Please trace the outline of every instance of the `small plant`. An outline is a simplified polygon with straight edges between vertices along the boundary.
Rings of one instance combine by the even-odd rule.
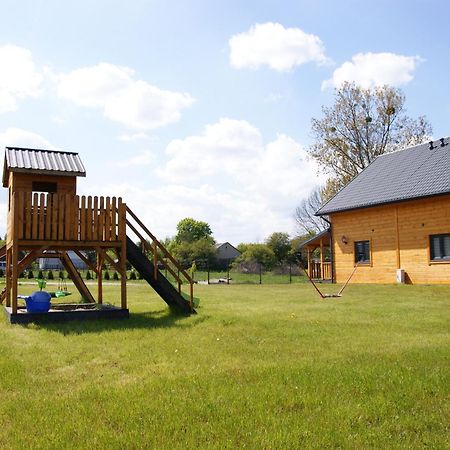
[[[113,279],[115,280],[119,280],[119,277],[117,272],[116,270],[113,274]]]
[[[41,291],[46,287],[46,280],[43,278],[40,278],[36,279],[40,292]]]
[[[130,274],[129,279],[132,280],[136,280],[136,273],[133,271],[131,271]]]
[[[0,277],[3,277],[4,276],[4,272],[3,269],[0,269]]]
[[[35,279],[34,274],[32,270],[29,270],[27,278],[30,279],[34,279],[34,277]]]
[[[53,280],[54,278],[54,276],[52,270],[49,270],[47,274],[47,279],[49,280]]]
[[[64,273],[61,269],[59,272],[58,278],[59,276],[59,279],[64,280],[65,278]]]
[[[39,270],[38,275],[38,279],[42,279],[44,278],[43,271],[41,270]]]
[[[86,280],[91,280],[92,278],[92,276],[89,270],[87,270],[86,275]]]
[[[105,270],[104,276],[104,280],[110,280],[110,275],[108,271],[109,270]]]

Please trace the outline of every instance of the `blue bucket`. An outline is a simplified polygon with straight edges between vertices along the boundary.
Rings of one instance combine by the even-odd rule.
[[[52,296],[48,292],[44,291],[35,291],[30,296],[25,299],[27,311],[29,313],[47,313],[51,306],[50,300]]]

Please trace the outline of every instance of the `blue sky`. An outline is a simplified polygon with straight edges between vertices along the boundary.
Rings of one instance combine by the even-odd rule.
[[[273,230],[294,233],[293,209],[324,179],[305,152],[311,143],[310,118],[320,116],[321,107],[332,102],[334,86],[347,79],[369,87],[386,82],[402,88],[406,95],[408,113],[414,117],[424,114],[432,124],[434,137],[448,136],[449,99],[448,65],[449,40],[447,26],[450,9],[446,1],[228,1],[19,1],[1,1],[0,20],[0,145],[47,147],[79,152],[88,172],[78,185],[82,194],[121,195],[159,237],[174,235],[177,221],[188,216],[209,222],[218,241],[243,242],[264,240]],[[6,191],[0,195],[0,213],[4,216]]]

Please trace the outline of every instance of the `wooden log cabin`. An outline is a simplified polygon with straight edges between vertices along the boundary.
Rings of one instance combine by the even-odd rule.
[[[170,306],[188,313],[192,312],[193,282],[191,278],[121,198],[77,195],[77,178],[87,175],[78,153],[57,151],[6,147],[3,175],[3,186],[8,189],[7,233],[6,245],[0,250],[0,256],[6,257],[6,286],[0,294],[0,300],[11,312],[12,316],[18,313],[18,275],[37,258],[59,258],[84,301],[103,304],[103,291],[102,266],[107,263],[120,274],[120,308],[127,311],[127,277],[126,266],[127,260]],[[97,299],[93,296],[76,269],[69,255],[69,251],[76,253],[97,276]],[[175,281],[174,287],[158,268],[163,267],[170,273]],[[127,235],[127,229],[142,243],[138,246]],[[182,284],[189,284],[189,293],[183,297],[181,290]],[[95,262],[86,256],[86,250],[95,254]],[[118,257],[112,259],[111,251]]]
[[[380,156],[329,201],[317,211],[317,215],[327,218],[330,223],[330,230],[312,240],[306,246],[317,246],[318,241],[330,246],[331,278],[338,283],[346,282],[356,263],[358,267],[352,279],[352,283],[388,283],[403,282],[417,284],[450,283],[450,138],[443,138],[438,140]]]

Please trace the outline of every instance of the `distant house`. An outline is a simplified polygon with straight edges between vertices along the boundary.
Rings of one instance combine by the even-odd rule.
[[[241,255],[241,252],[228,242],[223,243],[216,243],[216,257],[220,265],[226,265],[231,263],[236,258]]]
[[[63,266],[59,258],[39,258],[39,269],[44,270],[63,270]],[[67,253],[74,265],[77,270],[83,270],[87,269],[87,265],[85,263],[76,253],[72,251],[68,251]]]
[[[316,278],[330,278],[337,283],[345,282],[355,265],[359,265],[351,282],[388,283],[405,280],[411,283],[450,283],[450,138],[442,139],[380,156],[374,160],[371,164],[317,211],[316,215],[328,218],[331,228],[302,245],[308,249],[310,275],[314,266],[312,257],[314,249],[320,248],[322,255],[327,247],[331,249],[331,261],[327,262],[321,257],[318,268],[316,263],[314,274]]]

